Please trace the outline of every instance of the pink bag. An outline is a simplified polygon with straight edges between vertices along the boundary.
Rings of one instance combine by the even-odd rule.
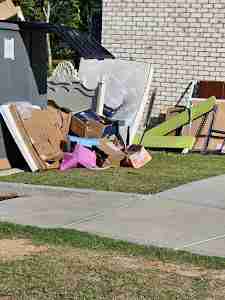
[[[78,165],[77,158],[72,154],[74,153],[64,153],[64,157],[62,162],[60,166],[60,171],[64,171],[68,170],[72,168],[76,168]]]
[[[79,144],[77,144],[73,153],[77,158],[78,164],[86,168],[95,168],[96,166],[96,153],[83,146]]]
[[[75,147],[74,151],[71,153],[64,153],[64,158],[62,162],[60,167],[60,171],[64,171],[69,169],[78,167],[78,165],[81,165],[82,167],[89,168],[95,168],[96,166],[96,153],[81,145],[77,144]]]

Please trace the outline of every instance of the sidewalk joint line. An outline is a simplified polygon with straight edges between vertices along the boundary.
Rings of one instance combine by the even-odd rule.
[[[187,248],[194,246],[200,245],[206,243],[210,242],[211,241],[217,240],[225,238],[225,233],[224,235],[216,236],[215,237],[200,241],[191,243],[189,244],[187,244],[183,246],[175,248],[175,251],[177,251]]]

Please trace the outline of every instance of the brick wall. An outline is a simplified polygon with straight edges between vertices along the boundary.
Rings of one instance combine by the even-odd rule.
[[[199,80],[225,80],[225,0],[219,0],[111,0],[103,0],[103,44],[119,58],[150,62],[154,64],[155,68],[155,72],[153,86],[158,88],[158,94],[154,114],[157,115],[165,106],[174,104],[190,80],[194,79]]]

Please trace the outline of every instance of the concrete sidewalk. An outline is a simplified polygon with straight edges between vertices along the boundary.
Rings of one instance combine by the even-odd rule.
[[[67,228],[94,233],[103,236],[149,245],[185,250],[200,254],[225,257],[225,176],[220,176],[187,185],[155,195],[144,195],[104,192],[99,192],[88,190],[67,189],[61,188],[35,186],[16,184],[0,183],[0,190],[6,192],[17,192],[22,196],[16,199],[0,202],[0,221],[4,221],[50,228]]]

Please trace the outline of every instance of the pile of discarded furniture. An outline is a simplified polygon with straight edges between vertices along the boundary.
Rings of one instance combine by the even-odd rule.
[[[41,170],[56,169],[63,171],[73,168],[82,167],[98,170],[113,167],[127,167],[140,168],[149,162],[152,158],[142,145],[134,145],[133,141],[138,131],[148,99],[153,72],[151,65],[142,63],[117,60],[105,49],[92,41],[87,40],[82,49],[80,44],[78,49],[85,58],[81,62],[78,73],[70,62],[61,63],[53,73],[51,77],[47,79],[47,69],[45,53],[45,36],[48,31],[53,29],[51,25],[21,22],[15,23],[0,23],[0,33],[3,37],[4,56],[0,61],[1,66],[0,75],[2,79],[0,86],[2,98],[0,102],[0,169],[17,168],[27,168],[33,172]],[[77,34],[76,39],[83,38],[81,34]],[[71,29],[62,29],[71,34]],[[93,59],[97,56],[105,59]],[[25,72],[20,76],[21,71]],[[75,40],[74,44],[79,42]]]
[[[221,154],[225,153],[225,92],[225,82],[209,81],[191,81],[188,85],[184,92],[178,100],[176,105],[168,108],[165,117],[166,120],[157,126],[151,128],[151,126],[147,126],[143,134],[136,137],[135,142],[140,143],[146,147],[153,149],[175,149],[180,150],[184,153],[191,152],[199,152],[203,154],[210,153],[214,153]]]
[[[90,169],[98,169],[124,166],[128,167],[139,168],[151,160],[150,154],[141,146],[129,145],[125,145],[119,131],[119,126],[118,121],[113,120],[103,117],[91,110],[83,111],[75,114],[59,107],[53,101],[49,101],[47,108],[42,109],[27,102],[18,102],[5,104],[0,106],[0,112],[3,119],[2,123],[6,127],[14,142],[13,149],[13,161],[17,160],[26,163],[30,170],[34,172],[39,170],[58,169],[65,171],[72,168],[83,167]],[[2,167],[9,167],[10,161],[2,160]],[[20,157],[15,157],[20,154]]]
[[[114,166],[130,166],[136,168],[141,167],[151,160],[151,155],[140,145],[133,145],[132,141],[137,133],[148,98],[153,72],[151,65],[142,63],[119,61],[107,50],[85,33],[66,26],[37,22],[26,22],[22,16],[20,8],[15,6],[12,0],[0,1],[0,47],[1,51],[0,64],[0,89],[1,93],[0,104],[0,169],[21,168],[26,168],[34,172],[39,170],[56,169],[63,171],[71,168],[82,167],[93,169],[102,169]],[[46,41],[46,34],[56,34],[63,43],[82,58],[78,74],[71,63],[67,62],[59,65],[50,78],[47,78],[48,70],[47,66],[48,56]],[[8,19],[15,16],[21,21],[9,21]]]
[[[181,96],[176,105],[168,109],[165,121],[153,127],[151,120],[154,103],[157,90],[153,91],[149,100],[151,85],[154,72],[152,65],[147,63],[115,59],[113,55],[89,36],[74,29],[65,26],[42,23],[0,21],[0,96],[0,169],[4,170],[12,168],[27,169],[33,172],[41,170],[56,169],[63,171],[74,168],[82,167],[93,170],[100,170],[111,167],[128,167],[141,168],[153,158],[145,148],[161,150],[168,149],[178,149],[184,152],[195,151],[225,153],[225,128],[224,124],[225,114],[225,84],[217,82],[201,82],[192,81]],[[78,72],[71,62],[61,62],[48,79],[46,34],[50,33],[57,34],[68,46],[82,57]],[[0,7],[5,8],[0,13],[0,20],[18,14],[18,10],[14,6],[11,0],[0,1]],[[145,114],[144,130],[140,130],[143,120]]]

